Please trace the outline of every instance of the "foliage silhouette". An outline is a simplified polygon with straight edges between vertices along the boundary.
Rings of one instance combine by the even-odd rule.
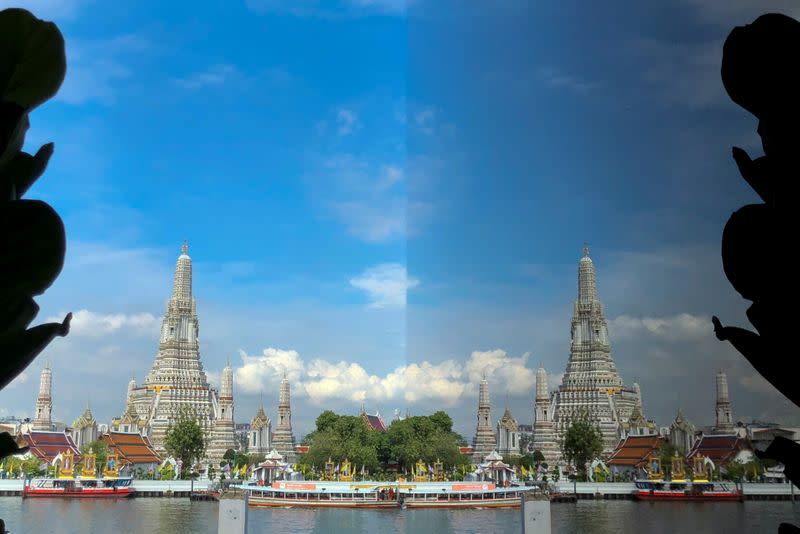
[[[758,333],[743,328],[726,326],[715,316],[713,321],[716,338],[731,343],[753,366],[758,372],[790,400],[800,406],[800,391],[793,373],[787,371],[793,364],[786,359],[795,352],[791,335],[793,318],[790,308],[796,301],[798,290],[788,270],[791,266],[785,247],[797,237],[798,224],[793,212],[798,186],[796,177],[800,168],[800,76],[796,65],[800,57],[800,22],[783,14],[764,14],[751,24],[733,29],[724,43],[721,70],[723,85],[732,100],[758,118],[758,130],[765,156],[753,160],[742,148],[733,147],[732,155],[742,177],[764,202],[745,206],[732,214],[723,231],[721,252],[725,274],[736,291],[753,303],[745,313]],[[759,457],[777,460],[784,464],[786,476],[797,486],[800,482],[800,445],[778,436]],[[781,523],[778,532],[798,532],[797,527]]]
[[[34,156],[21,151],[29,125],[28,115],[35,108],[56,94],[65,76],[66,62],[63,37],[55,24],[40,20],[24,9],[5,9],[0,12],[0,355],[0,390],[20,374],[55,337],[68,335],[71,313],[60,323],[47,323],[27,329],[40,310],[33,297],[42,294],[55,280],[63,267],[66,239],[63,223],[53,208],[41,201],[22,199],[23,195],[43,173],[53,152],[53,143],[42,146]],[[23,451],[6,435],[0,435],[0,458]]]

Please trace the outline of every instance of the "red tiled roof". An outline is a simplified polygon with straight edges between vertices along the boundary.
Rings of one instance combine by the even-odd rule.
[[[295,448],[295,452],[302,454],[303,454],[307,453],[309,449],[309,445],[296,445]]]
[[[688,456],[690,460],[699,454],[710,459],[716,463],[724,463],[734,458],[739,451],[746,450],[753,450],[750,440],[746,438],[742,438],[737,435],[721,435],[713,436],[701,436],[695,443]]]
[[[474,451],[473,447],[471,446],[460,446],[459,448],[459,452],[464,455],[468,455],[473,453]]]
[[[41,460],[49,463],[60,453],[70,450],[73,452],[73,462],[80,462],[80,452],[70,436],[63,432],[32,431],[32,432],[23,434],[23,438],[29,447],[32,454]]]
[[[147,438],[137,433],[111,432],[103,435],[100,439],[106,443],[111,451],[118,454],[121,462],[124,464],[140,464],[159,463],[161,460],[153,448]]]
[[[608,465],[629,466],[639,467],[645,464],[652,455],[657,453],[658,449],[665,443],[665,439],[660,436],[654,435],[647,436],[629,436],[618,444],[607,463]]]
[[[371,415],[364,413],[363,415],[365,420],[370,428],[382,432],[386,432],[387,430],[385,425],[382,419],[379,415]]]

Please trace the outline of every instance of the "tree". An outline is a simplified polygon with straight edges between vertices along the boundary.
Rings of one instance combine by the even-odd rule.
[[[662,473],[666,477],[671,477],[672,461],[677,450],[676,446],[669,442],[665,442],[660,449],[660,461]]]
[[[223,460],[226,460],[233,461],[236,455],[236,453],[234,449],[227,449],[224,454],[223,456]]]
[[[104,469],[107,458],[110,452],[108,445],[103,440],[95,440],[80,447],[80,451],[82,456],[86,454],[91,450],[96,455],[95,464],[96,469]]]
[[[167,431],[165,439],[165,448],[168,454],[181,462],[181,477],[184,477],[186,473],[190,470],[194,461],[202,456],[205,450],[205,442],[202,429],[196,420],[187,418],[182,416],[174,426],[170,427]]]
[[[545,462],[545,458],[543,454],[539,449],[533,451],[532,458],[534,463],[538,465],[544,462]]]
[[[452,432],[452,428],[453,424],[452,418],[445,412],[440,410],[429,416],[430,421],[440,430],[443,432],[448,433]]]
[[[601,434],[599,428],[590,422],[585,413],[572,422],[565,433],[562,445],[562,451],[565,459],[569,462],[573,462],[577,470],[581,480],[586,480],[586,464],[599,456],[603,449],[603,444]]]

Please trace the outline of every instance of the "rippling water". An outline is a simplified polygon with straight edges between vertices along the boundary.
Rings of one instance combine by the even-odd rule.
[[[631,532],[650,534],[677,533],[777,532],[778,523],[785,521],[800,524],[800,503],[778,502],[712,503],[639,503],[631,501],[582,501],[576,504],[560,503],[552,505],[553,533],[600,534]],[[144,498],[121,501],[96,501],[33,499],[23,500],[18,497],[0,497],[0,514],[12,534],[29,533],[71,534],[75,533],[110,534],[143,532],[157,534],[216,534],[218,508],[215,502],[191,502],[185,499]],[[519,510],[369,510],[260,509],[250,508],[248,518],[248,533],[376,533],[407,532],[464,533],[521,532]]]

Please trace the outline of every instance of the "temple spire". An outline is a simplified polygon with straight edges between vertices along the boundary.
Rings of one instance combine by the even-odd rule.
[[[589,257],[589,253],[588,244],[585,240],[584,242],[583,255],[588,258]]]

